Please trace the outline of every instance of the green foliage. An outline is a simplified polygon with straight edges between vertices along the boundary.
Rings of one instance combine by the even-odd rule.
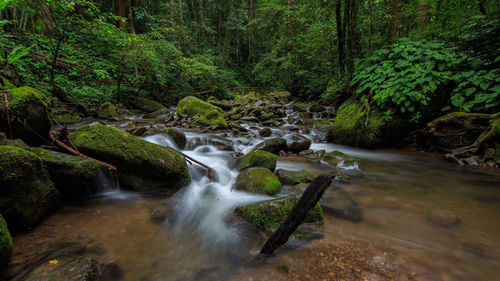
[[[483,69],[481,70],[474,70],[459,72],[452,77],[458,86],[453,91],[451,98],[451,104],[456,107],[461,111],[467,112],[474,111],[486,111],[490,109],[498,108],[500,104],[500,68],[488,71]],[[450,109],[450,106],[444,108],[444,110]]]

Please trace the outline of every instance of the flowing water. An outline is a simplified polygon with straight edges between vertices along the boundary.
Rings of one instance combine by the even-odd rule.
[[[215,146],[203,145],[184,153],[208,165],[217,172],[217,180],[209,180],[201,167],[188,165],[192,183],[171,197],[161,198],[124,192],[114,186],[90,201],[79,205],[66,207],[46,220],[34,231],[15,237],[14,263],[37,253],[38,249],[49,248],[56,242],[76,241],[87,246],[85,254],[101,261],[116,263],[123,271],[123,280],[308,280],[335,279],[335,272],[322,272],[322,268],[339,269],[338,260],[354,253],[363,253],[377,270],[403,270],[383,259],[387,256],[410,271],[413,280],[499,280],[500,269],[500,172],[493,170],[460,168],[432,155],[395,151],[368,151],[338,145],[314,142],[311,149],[328,151],[338,150],[360,159],[359,166],[339,166],[349,174],[349,169],[356,172],[347,183],[337,183],[338,187],[351,196],[361,207],[364,219],[360,222],[350,222],[325,214],[325,224],[320,231],[311,231],[301,238],[294,238],[271,259],[258,258],[257,253],[267,237],[232,215],[231,211],[238,206],[269,199],[269,197],[231,190],[238,173],[230,168],[231,152],[218,150]],[[314,157],[302,156],[279,157],[278,168],[293,170],[308,170],[317,174],[330,171],[334,168]],[[430,211],[441,209],[448,210],[459,216],[460,223],[452,227],[444,227],[428,221]],[[244,153],[250,151],[262,138],[234,137],[235,150]],[[168,136],[160,134],[144,138],[150,142],[176,148],[174,143]],[[157,224],[150,217],[157,209],[166,212],[166,219]],[[284,129],[272,129],[274,136],[291,137],[285,125]],[[364,273],[366,280],[383,280],[380,274]],[[207,136],[186,131],[188,139]],[[256,132],[261,128],[243,125],[252,132]],[[315,139],[314,133],[309,133],[308,138]],[[406,276],[394,279],[408,280]],[[354,264],[360,257],[350,260]]]

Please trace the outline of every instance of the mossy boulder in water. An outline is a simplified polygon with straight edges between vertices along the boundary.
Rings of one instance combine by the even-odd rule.
[[[83,126],[70,135],[70,139],[79,151],[90,156],[117,166],[119,177],[123,186],[136,190],[148,190],[162,188],[180,188],[189,184],[190,180],[185,159],[181,154],[170,148],[151,143],[134,136],[115,128],[98,123]]]
[[[192,96],[188,96],[179,101],[177,108],[177,114],[184,114],[190,117],[197,115],[204,115],[209,112],[214,111],[220,112],[221,110],[220,108],[209,103],[203,101],[197,98]]]
[[[172,128],[168,128],[163,132],[165,133],[171,137],[179,149],[183,150],[186,145],[187,140],[184,132],[179,131]]]
[[[357,165],[358,161],[358,160],[347,155],[339,151],[333,151],[325,154],[322,160],[333,166],[337,166],[340,162],[344,161],[344,164],[348,166]]]
[[[147,98],[141,97],[137,97],[132,103],[133,106],[138,109],[149,113],[155,112],[164,109],[166,109],[166,107],[159,103],[153,100]]]
[[[278,178],[268,168],[256,167],[252,167],[244,170],[240,173],[236,181],[236,188],[239,190],[244,190],[255,193],[274,195],[281,191],[281,185]]]
[[[310,172],[308,171],[303,170],[299,171],[292,171],[281,169],[280,169],[276,171],[276,173],[282,185],[292,185],[302,183],[308,183],[312,181],[316,176]]]
[[[14,121],[11,121],[12,130],[15,138],[20,138],[28,144],[32,146],[37,146],[43,144],[48,137],[51,126],[51,122],[49,114],[49,100],[43,93],[33,88],[25,86],[8,90],[10,97],[10,106]],[[3,115],[0,117],[5,128],[7,128],[7,120],[3,120]]]
[[[0,146],[0,212],[11,226],[22,228],[29,228],[34,226],[52,211],[58,207],[60,202],[60,194],[50,179],[48,172],[44,169],[42,162],[38,156],[24,149],[12,146]]]
[[[31,152],[35,153],[42,161],[44,165],[47,169],[54,184],[64,197],[73,200],[80,200],[86,198],[91,194],[95,193],[97,184],[96,182],[100,169],[100,165],[98,161],[53,151],[40,148],[30,148]]]
[[[239,172],[247,168],[254,167],[260,167],[267,168],[274,172],[277,162],[277,156],[272,153],[264,151],[252,151],[237,160],[236,164],[236,168]]]
[[[293,207],[297,202],[301,196],[289,196],[287,197],[261,202],[237,208],[234,212],[244,219],[263,231],[270,232],[279,227],[288,215]],[[307,223],[312,223],[323,224],[323,219],[322,210],[319,204],[316,204],[314,208],[309,212],[304,222]]]
[[[211,111],[206,112],[193,122],[190,124],[193,126],[207,127],[211,127],[213,126],[219,128],[227,128],[228,126],[227,122],[223,116],[219,111],[215,110],[211,110]]]
[[[35,266],[23,279],[25,281],[70,281],[68,280],[77,281],[98,281],[100,278],[98,263],[95,259],[88,257],[72,255],[54,257],[53,259],[44,261]]]
[[[108,119],[120,117],[117,111],[115,106],[112,103],[108,102],[104,102],[99,108],[99,110],[98,117],[102,119]]]
[[[264,141],[258,144],[257,144],[255,148],[260,150],[267,151],[272,153],[277,154],[282,150],[286,151],[287,149],[287,142],[286,140],[282,138],[276,137],[277,138],[272,138]]]
[[[303,136],[298,134],[294,134],[289,141],[288,150],[294,153],[298,153],[298,152],[309,149],[312,143],[313,142],[309,139]]]
[[[11,257],[13,245],[12,239],[9,230],[5,221],[2,216],[1,214],[0,216],[0,277],[2,276],[5,269],[6,269]]]

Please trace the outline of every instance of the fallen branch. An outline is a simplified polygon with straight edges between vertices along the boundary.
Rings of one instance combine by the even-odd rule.
[[[262,248],[260,252],[263,255],[272,255],[275,250],[280,246],[286,243],[288,239],[304,220],[307,216],[307,213],[315,206],[322,196],[324,192],[330,185],[335,175],[330,175],[322,174],[315,178],[306,189],[299,200],[294,206],[287,217],[276,231],[270,237]]]
[[[217,175],[216,174],[210,167],[195,159],[173,148],[170,148],[176,151],[186,158],[186,161],[190,164],[192,165],[191,161],[201,166],[207,170],[207,176],[210,180],[215,179],[217,179]]]

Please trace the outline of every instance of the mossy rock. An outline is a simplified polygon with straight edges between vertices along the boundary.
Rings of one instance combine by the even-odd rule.
[[[326,137],[327,141],[341,144],[367,148],[374,148],[388,146],[400,137],[405,134],[407,130],[407,126],[401,117],[395,116],[389,118],[383,115],[378,109],[374,108],[369,109],[364,105],[352,99],[350,99],[340,106],[333,124],[327,131]]]
[[[101,104],[99,108],[98,118],[105,119],[118,118],[119,116],[115,106],[111,103],[110,102],[106,102],[102,104]]]
[[[19,147],[24,149],[29,150],[30,147],[22,140],[20,139],[9,139],[7,138],[5,133],[1,132],[0,133],[0,146],[6,145],[10,146],[14,146]]]
[[[240,114],[232,114],[234,115],[230,115],[230,119],[233,120],[238,120],[242,118],[242,115]]]
[[[292,171],[281,169],[280,169],[276,171],[276,173],[282,185],[293,185],[301,183],[308,183],[312,181],[316,176],[310,172],[305,170],[299,171]]]
[[[266,232],[270,232],[279,227],[288,215],[293,207],[297,202],[301,196],[289,196],[287,197],[261,202],[241,207],[235,209],[235,213],[258,228]],[[309,212],[304,222],[309,223],[323,224],[323,219],[322,210],[319,204],[316,204],[314,208]]]
[[[263,137],[267,137],[271,136],[272,132],[273,131],[269,128],[264,128],[259,131],[259,135]]]
[[[290,142],[288,146],[288,150],[294,153],[298,153],[301,151],[309,149],[312,143],[313,142],[309,139],[303,136],[298,134],[294,134],[291,138]]]
[[[0,215],[0,277],[3,276],[3,272],[7,267],[9,263],[12,253],[13,244],[11,236],[9,230],[5,221],[2,215]]]
[[[60,203],[60,194],[50,179],[49,174],[45,169],[39,157],[33,153],[18,147],[10,146],[0,146],[0,211],[10,226],[23,229],[33,227],[52,211],[56,209]]]
[[[286,151],[288,147],[287,146],[287,142],[284,138],[276,137],[277,138],[272,138],[264,141],[258,144],[257,144],[255,148],[261,150],[270,152],[276,154],[278,154],[281,150]]]
[[[307,112],[309,107],[307,104],[303,103],[295,103],[292,105],[292,109],[299,112]]]
[[[217,128],[227,128],[228,126],[227,122],[223,116],[219,111],[215,110],[211,110],[211,111],[206,112],[193,122],[190,124],[193,126],[207,127],[211,127],[213,126]]]
[[[344,161],[346,165],[353,164],[358,162],[358,160],[343,153],[335,150],[335,151],[330,152],[325,154],[322,160],[333,166],[337,166],[341,161]]]
[[[239,190],[244,190],[255,193],[274,195],[280,192],[281,188],[281,185],[276,175],[271,172],[268,168],[256,167],[252,167],[244,170],[238,175],[236,182],[236,188]]]
[[[188,116],[188,117],[192,117],[196,115],[205,115],[210,112],[216,111],[220,113],[221,109],[209,103],[203,101],[197,98],[192,96],[188,96],[179,101],[177,108],[177,114],[184,114]]]
[[[263,121],[269,120],[273,118],[274,117],[274,113],[272,112],[268,112],[263,114],[262,114],[260,118]]]
[[[260,167],[267,168],[274,172],[277,162],[277,155],[269,152],[263,151],[252,151],[237,160],[236,165],[236,170],[241,171],[247,168],[254,167]]]
[[[98,263],[95,259],[88,257],[72,255],[65,256],[61,256],[48,260],[46,260],[40,263],[31,270],[23,280],[26,281],[70,281],[68,280],[77,281],[98,281],[100,276],[98,265]]]
[[[133,106],[138,109],[142,111],[150,113],[158,111],[164,109],[166,109],[166,107],[158,102],[155,101],[147,98],[141,97],[137,97],[132,103]]]
[[[81,117],[78,115],[73,115],[69,113],[54,113],[56,114],[52,114],[52,120],[55,122],[63,125],[68,124],[72,124],[76,123],[81,120]]]
[[[244,94],[240,94],[235,96],[234,99],[235,102],[248,104],[256,102],[260,100],[260,97],[255,92],[251,92],[251,93]]]
[[[98,161],[53,151],[40,148],[31,148],[30,151],[36,154],[42,161],[56,187],[64,197],[73,200],[81,200],[96,192],[97,182],[96,182],[100,169],[100,165]]]
[[[11,122],[12,130],[15,138],[19,138],[26,142],[29,146],[38,146],[45,143],[51,127],[51,122],[49,112],[49,100],[43,93],[33,88],[26,86],[7,90],[11,96],[10,105],[12,114],[15,120]],[[3,124],[7,122],[1,115],[0,118]]]
[[[83,126],[69,136],[71,141],[81,152],[94,158],[117,166],[119,177],[123,186],[136,190],[148,190],[162,188],[180,188],[189,184],[190,180],[185,159],[181,154],[170,148],[151,143],[115,128],[98,123]]]
[[[216,146],[218,150],[229,151],[233,151],[234,149],[234,144],[232,140],[227,138],[221,137],[223,136],[219,136],[213,135],[215,136],[210,136],[206,139],[206,143],[210,145]]]
[[[164,130],[164,133],[170,136],[173,140],[179,149],[183,150],[185,148],[187,140],[184,132],[179,131],[172,128],[168,128]]]

